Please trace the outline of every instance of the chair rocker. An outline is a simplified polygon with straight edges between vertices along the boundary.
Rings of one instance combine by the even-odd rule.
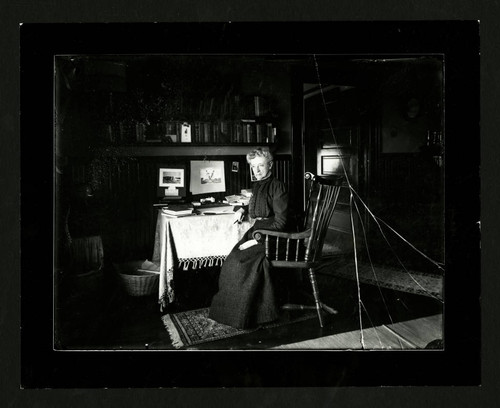
[[[316,309],[320,326],[324,327],[322,311],[335,315],[337,311],[321,302],[315,272],[316,267],[320,264],[325,237],[331,218],[336,207],[344,176],[316,176],[311,173],[307,172],[305,178],[310,184],[302,228],[302,232],[280,232],[260,229],[253,232],[253,238],[264,243],[266,256],[273,268],[286,268],[308,270],[309,277],[316,306],[285,304],[282,309]]]

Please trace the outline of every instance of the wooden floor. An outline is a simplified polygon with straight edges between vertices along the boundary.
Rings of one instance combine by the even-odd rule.
[[[163,325],[156,295],[139,297],[128,296],[120,287],[111,272],[105,271],[102,282],[94,286],[77,284],[71,278],[59,285],[56,306],[56,348],[68,350],[163,350],[174,349],[169,336]],[[316,348],[361,348],[360,338],[359,307],[356,284],[350,280],[321,274],[318,279],[322,301],[340,311],[337,315],[327,315],[325,327],[320,328],[316,318],[301,322],[198,345],[195,349],[269,349],[279,347]],[[442,303],[433,298],[381,288],[371,285],[361,285],[361,298],[365,309],[362,313],[364,344],[365,348],[423,348],[432,341],[442,339],[441,321]],[[207,270],[202,272],[183,272],[182,277],[176,277],[176,292],[179,300],[166,311],[171,313],[208,306],[217,286],[217,270]],[[310,302],[292,287],[284,291],[287,300],[299,303]],[[310,290],[306,280],[305,289]]]
[[[373,327],[363,328],[363,330],[357,330],[318,338],[274,347],[274,349],[302,350],[307,349],[350,350],[366,349],[375,350],[379,349],[386,350],[401,350],[420,349],[424,348],[436,340],[442,340],[442,313],[430,316],[411,320],[398,323]]]

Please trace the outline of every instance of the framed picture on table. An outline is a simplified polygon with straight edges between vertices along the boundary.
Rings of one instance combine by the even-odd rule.
[[[185,167],[174,165],[159,164],[157,168],[158,179],[157,180],[157,193],[158,197],[162,198],[178,200],[186,196],[186,183],[185,176],[186,172]]]
[[[159,187],[170,187],[179,188],[185,186],[185,172],[183,168],[159,168]]]

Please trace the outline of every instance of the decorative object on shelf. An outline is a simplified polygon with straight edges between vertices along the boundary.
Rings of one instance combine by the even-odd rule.
[[[184,143],[191,143],[191,126],[189,123],[185,122],[181,124],[181,142]]]

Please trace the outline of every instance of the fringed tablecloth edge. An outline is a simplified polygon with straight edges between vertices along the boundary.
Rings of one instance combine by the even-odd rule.
[[[221,266],[226,259],[227,255],[215,255],[213,256],[208,256],[192,258],[179,258],[178,263],[179,261],[179,267],[181,267],[185,270],[188,270],[190,266],[194,270],[198,268],[217,266]]]

